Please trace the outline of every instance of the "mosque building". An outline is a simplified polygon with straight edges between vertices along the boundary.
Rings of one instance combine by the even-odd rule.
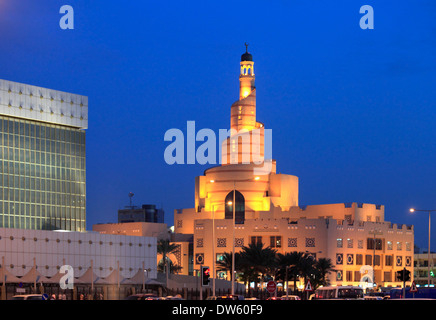
[[[253,56],[246,50],[240,60],[240,98],[230,106],[230,137],[222,143],[221,164],[204,171],[204,175],[195,178],[195,207],[175,210],[174,217],[174,233],[193,236],[192,263],[190,270],[199,270],[202,265],[211,266],[211,275],[220,278],[229,278],[228,272],[216,271],[214,261],[220,260],[224,253],[237,252],[251,243],[263,243],[265,247],[270,247],[283,254],[296,251],[311,254],[315,258],[330,258],[334,266],[334,272],[329,275],[329,282],[334,285],[359,285],[366,265],[374,268],[374,282],[383,287],[401,285],[396,279],[396,272],[406,267],[413,274],[414,231],[412,226],[385,221],[385,209],[383,205],[354,202],[303,206],[299,205],[299,178],[293,175],[277,173],[277,160],[268,159],[268,148],[271,143],[267,138],[268,134],[263,123],[256,120],[256,96],[255,77]]]

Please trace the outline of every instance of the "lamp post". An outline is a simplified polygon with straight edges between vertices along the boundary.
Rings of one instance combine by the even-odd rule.
[[[226,204],[231,205],[232,205],[232,257],[232,261],[231,282],[231,294],[234,295],[235,291],[234,292],[235,274],[235,217],[236,213],[235,209],[236,205],[236,180],[233,180],[233,201]],[[250,179],[238,180],[238,182],[259,181],[261,177],[257,176],[252,179]],[[215,180],[214,180],[210,180],[211,183],[220,182]],[[214,247],[215,246],[215,242],[213,246]]]
[[[213,296],[215,296],[216,290],[215,282],[216,276],[216,272],[215,267],[216,263],[215,250],[215,213],[216,209],[215,208],[223,204],[214,204],[216,205],[212,205],[212,214],[213,212],[212,222],[213,226],[212,235],[213,240],[212,241],[212,255],[213,259],[212,264],[212,276],[213,274],[212,281],[212,286]],[[212,182],[216,182],[213,180],[209,181]]]
[[[380,230],[376,230],[374,227],[371,232],[370,230],[369,233],[369,234],[373,234],[373,259],[372,267],[373,265],[372,279],[373,285],[372,289],[374,292],[374,286],[376,285],[375,276],[375,256],[376,244],[376,240],[375,236],[377,235],[381,235],[383,234]]]
[[[412,208],[409,211],[413,213],[414,212],[428,212],[429,217],[428,228],[428,268],[428,287],[430,287],[430,281],[431,283],[430,276],[430,249],[431,231],[431,212],[435,212],[436,210],[420,210]]]

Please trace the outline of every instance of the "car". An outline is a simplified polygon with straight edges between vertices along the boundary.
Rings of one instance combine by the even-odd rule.
[[[247,297],[249,298],[245,298],[245,300],[260,300],[258,298],[254,297]]]
[[[16,295],[11,298],[11,300],[47,300],[47,298],[42,294],[28,294],[26,295]]]
[[[168,296],[167,295],[166,300],[184,300],[180,294],[178,294],[174,296]]]
[[[377,296],[364,296],[364,300],[383,300],[383,297]]]
[[[287,295],[289,296],[284,295],[282,297],[281,295],[281,300],[301,300],[301,298],[299,296],[295,295]]]
[[[141,293],[137,294],[134,294],[127,297],[123,300],[155,300],[159,298],[156,294],[150,293]]]
[[[210,296],[205,299],[207,300],[245,300],[244,296],[240,295],[225,295],[223,296]]]

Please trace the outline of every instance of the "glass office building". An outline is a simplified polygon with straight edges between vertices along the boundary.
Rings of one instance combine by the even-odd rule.
[[[86,231],[86,165],[85,130],[87,126],[87,97],[6,81],[0,79],[0,227],[25,229]]]

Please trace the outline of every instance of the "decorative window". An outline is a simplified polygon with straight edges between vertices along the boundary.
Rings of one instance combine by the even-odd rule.
[[[202,253],[198,253],[200,254],[196,254],[196,264],[203,264],[204,262],[204,254]]]
[[[338,265],[342,265],[343,263],[343,254],[336,254],[336,264]]]
[[[197,238],[196,243],[197,248],[202,248],[203,246],[203,238]]]
[[[288,247],[297,247],[297,238],[288,238]]]
[[[342,248],[343,246],[343,242],[342,238],[337,238],[337,248]]]
[[[306,238],[306,247],[315,247],[315,238]]]
[[[347,239],[347,248],[353,248],[353,239]]]
[[[402,256],[397,256],[396,259],[396,266],[402,266]]]
[[[363,249],[363,240],[358,240],[358,249]]]
[[[354,263],[354,255],[352,254],[347,254],[347,265],[353,265]]]
[[[224,247],[228,246],[226,244],[226,238],[217,238],[217,247]]]
[[[235,238],[235,247],[243,247],[244,245],[244,238]]]

